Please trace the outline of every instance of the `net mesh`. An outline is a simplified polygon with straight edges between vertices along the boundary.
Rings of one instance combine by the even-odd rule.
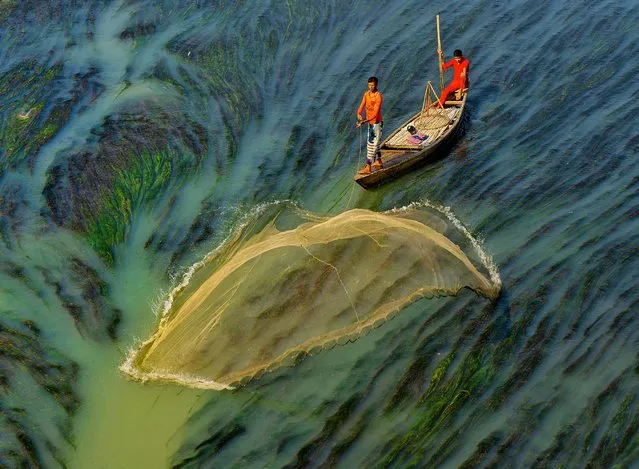
[[[415,126],[418,131],[427,130],[431,130],[441,128],[449,125],[451,121],[446,111],[438,106],[434,106],[434,104],[438,103],[438,97],[435,92],[430,81],[429,81],[426,86],[422,109],[419,117],[415,121]]]
[[[130,357],[132,374],[143,379],[162,379],[194,384],[200,387],[223,388],[242,384],[266,371],[294,363],[301,357],[354,338],[377,326],[408,304],[420,298],[455,294],[465,286],[488,298],[495,298],[500,290],[480,268],[449,235],[455,235],[455,229],[443,217],[418,209],[387,213],[355,209],[330,218],[316,217],[288,207],[265,224],[264,217],[239,231],[226,243],[202,263],[185,287],[177,292],[156,333]]]

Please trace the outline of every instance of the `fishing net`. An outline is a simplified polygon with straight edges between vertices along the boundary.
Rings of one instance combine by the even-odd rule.
[[[499,288],[482,269],[481,262],[468,256],[460,246],[469,243],[443,216],[420,209],[381,213],[357,209],[329,218],[320,217],[289,207],[278,207],[278,214],[265,214],[242,228],[203,262],[181,289],[175,292],[156,333],[131,356],[124,370],[138,378],[176,381],[189,385],[219,389],[242,384],[264,372],[295,363],[301,357],[353,339],[379,325],[408,304],[422,297],[454,295],[465,286],[490,299],[498,296]]]
[[[429,81],[426,86],[422,110],[419,117],[415,121],[415,127],[419,130],[431,130],[441,128],[449,125],[451,121],[446,111],[436,106],[432,105],[438,103],[438,97],[435,92],[430,81]]]

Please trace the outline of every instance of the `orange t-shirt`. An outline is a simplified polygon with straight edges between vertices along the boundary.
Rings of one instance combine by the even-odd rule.
[[[442,65],[444,70],[448,69],[449,67],[453,67],[454,73],[453,79],[450,85],[454,85],[459,88],[464,88],[468,87],[469,79],[469,60],[462,56],[462,60],[459,64],[454,58],[448,62],[447,62]],[[465,69],[465,79],[461,75]]]
[[[361,103],[358,110],[358,115],[362,115],[362,111],[366,110],[366,122],[374,124],[382,122],[381,108],[383,99],[382,94],[378,91],[371,93],[370,91],[366,91],[363,96]]]

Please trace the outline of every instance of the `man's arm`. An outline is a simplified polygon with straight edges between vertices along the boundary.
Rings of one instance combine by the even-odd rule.
[[[359,121],[363,120],[362,113],[365,107],[366,98],[366,94],[364,93],[362,100],[357,112],[357,116]]]
[[[465,60],[463,64],[464,65],[462,71],[460,75],[462,79],[465,86],[469,86],[468,73],[469,64],[468,60]]]
[[[450,62],[445,62],[444,57],[443,51],[439,49],[438,48],[438,53],[442,63],[442,67],[444,71],[445,70],[451,66],[452,66],[453,60],[449,61]]]

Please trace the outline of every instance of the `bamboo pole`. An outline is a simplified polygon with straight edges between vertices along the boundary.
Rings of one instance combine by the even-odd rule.
[[[443,66],[443,61],[441,56],[438,52],[438,57],[440,77],[440,96],[443,91],[444,87]],[[438,50],[442,50],[440,34],[440,26],[439,15],[436,15],[437,33],[438,46]]]

